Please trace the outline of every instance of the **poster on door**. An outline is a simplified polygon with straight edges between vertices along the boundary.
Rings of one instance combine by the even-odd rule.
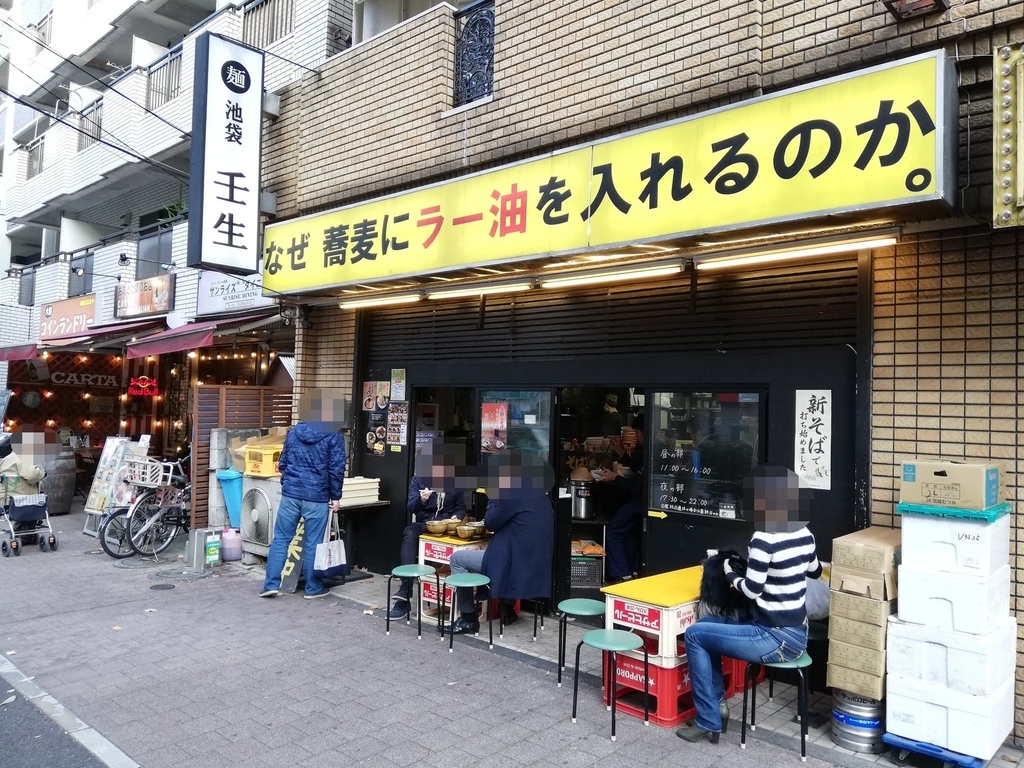
[[[795,396],[796,402],[796,432],[794,462],[795,470],[803,486],[807,488],[823,490],[831,490],[832,390],[796,390]]]

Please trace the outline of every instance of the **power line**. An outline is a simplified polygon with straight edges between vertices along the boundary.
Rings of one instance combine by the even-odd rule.
[[[11,61],[8,56],[4,60],[13,68],[21,74],[28,80],[54,96],[59,102],[61,99],[57,94],[50,90],[30,76]],[[135,152],[128,143],[107,129],[105,133],[124,147],[134,153]],[[80,110],[72,110],[70,104],[70,100],[65,100],[68,104],[68,113],[73,114],[80,118],[86,117],[85,113]],[[162,163],[160,161],[152,160],[154,164],[165,168],[173,172],[178,173],[177,169]],[[80,131],[93,138],[98,140],[100,138],[79,128]],[[52,118],[57,119],[56,111]],[[102,130],[101,126],[97,126],[98,130]],[[137,152],[134,156],[141,156]],[[42,114],[49,114],[43,111]]]
[[[7,18],[2,18],[1,21],[27,39],[33,42],[62,60],[95,81],[97,80],[94,75],[44,42]],[[190,138],[192,133],[177,126],[139,102],[132,99],[108,83],[107,88],[133,104],[140,107],[146,112],[185,136]]]
[[[103,145],[127,155],[151,166],[165,174],[171,176],[177,181],[189,181],[189,174],[185,172],[146,157],[112,143],[94,135],[56,115],[52,115],[36,105],[15,95],[6,89],[0,87],[0,93],[14,101],[35,111],[45,115],[77,132],[88,136]]]

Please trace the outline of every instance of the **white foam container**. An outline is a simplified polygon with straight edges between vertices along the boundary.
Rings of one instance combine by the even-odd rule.
[[[901,516],[902,538],[902,564],[935,570],[977,576],[991,575],[1009,562],[1010,528],[1010,515],[1003,515],[994,522],[905,513]]]
[[[975,635],[907,623],[892,616],[888,622],[886,668],[890,680],[897,677],[938,686],[953,691],[974,695],[987,695],[997,690],[1006,680],[1014,678],[1016,659],[1017,621],[1012,615],[1001,620],[992,632],[982,635]]]
[[[919,624],[929,627],[979,635],[988,634],[998,627],[1010,613],[1010,568],[1005,564],[992,575],[983,577],[941,572],[907,565],[900,565],[898,573],[899,593],[898,616],[901,621]]]
[[[886,703],[886,730],[890,733],[986,760],[993,757],[1013,728],[1014,680],[1012,676],[993,692],[985,696],[974,696],[921,682],[889,675],[887,680]]]

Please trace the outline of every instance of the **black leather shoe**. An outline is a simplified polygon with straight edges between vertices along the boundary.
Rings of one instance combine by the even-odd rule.
[[[480,625],[479,621],[473,621],[460,617],[454,623],[451,629],[452,633],[457,635],[466,634],[477,634],[480,629]]]
[[[727,733],[731,715],[729,705],[727,701],[723,700],[719,702],[719,709],[722,725],[722,733]]]
[[[713,744],[718,744],[720,739],[720,734],[707,731],[701,728],[694,723],[692,723],[685,727],[677,729],[676,736],[690,743],[697,743],[706,740]]]

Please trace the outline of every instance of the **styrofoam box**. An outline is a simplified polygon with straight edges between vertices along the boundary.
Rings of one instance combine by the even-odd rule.
[[[990,575],[1009,562],[1010,516],[1005,514],[992,523],[976,520],[959,519],[928,515],[904,514],[902,518],[902,563],[921,568],[980,576]]]
[[[1000,625],[1010,612],[1010,570],[1008,565],[1003,566],[990,576],[967,576],[900,564],[898,575],[900,594],[898,605],[899,620],[937,628],[979,635],[987,634]]]
[[[893,616],[889,619],[887,645],[887,671],[890,678],[895,676],[943,687],[950,690],[975,695],[986,695],[998,689],[1006,680],[1014,677],[1017,634],[1017,621],[1012,615],[1000,620],[992,632],[982,635],[967,634],[906,623]]]
[[[889,675],[887,679],[886,706],[886,730],[890,733],[987,760],[992,758],[1013,728],[1014,680],[1011,676],[991,694],[984,696],[974,696],[921,682]]]

